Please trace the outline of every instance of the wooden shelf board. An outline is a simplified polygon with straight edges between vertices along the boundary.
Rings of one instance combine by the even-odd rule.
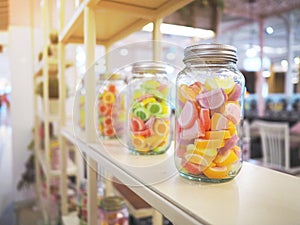
[[[77,215],[77,212],[72,212],[68,214],[69,215],[62,216],[62,220],[64,225],[79,225],[80,223],[80,221]]]
[[[49,58],[48,61],[48,66],[49,76],[57,76],[58,74],[58,61],[57,59]],[[41,60],[37,65],[35,69],[34,76],[34,77],[38,77],[43,75],[43,68],[45,65],[45,61]],[[65,67],[66,65],[66,68],[73,66],[73,62],[69,61],[67,61]]]
[[[147,0],[131,1],[126,0],[118,1],[110,1],[106,0],[98,1],[93,4],[87,0],[82,2],[73,15],[69,22],[62,31],[59,36],[60,41],[64,43],[83,43],[84,28],[83,23],[84,15],[83,17],[85,7],[90,4],[95,9],[96,15],[96,40],[97,44],[110,45],[115,42],[140,29],[148,23],[172,13],[185,5],[193,1],[194,0],[157,0],[151,1]]]
[[[50,169],[48,174],[47,170],[46,165],[45,153],[42,153],[41,150],[38,152],[38,159],[44,174],[46,175],[44,176],[55,177],[60,176],[61,174],[61,170],[59,169],[56,170]],[[69,176],[73,176],[77,175],[77,167],[74,163],[72,166],[68,166],[67,171],[67,175]]]

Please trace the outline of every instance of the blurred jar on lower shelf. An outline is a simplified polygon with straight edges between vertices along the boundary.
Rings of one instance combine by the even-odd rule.
[[[99,225],[128,225],[129,223],[129,215],[127,207],[123,198],[118,196],[109,196],[111,197],[106,197],[101,200],[99,211]]]

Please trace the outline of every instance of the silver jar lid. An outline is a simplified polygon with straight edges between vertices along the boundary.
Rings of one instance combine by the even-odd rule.
[[[186,48],[185,47],[184,54],[184,62],[195,59],[199,58],[204,59],[226,59],[235,62],[237,61],[237,57],[236,52],[237,54],[237,49],[234,47],[230,45],[220,44],[200,44],[198,45],[193,45]]]
[[[140,61],[142,62],[137,62],[132,65],[132,73],[167,73],[168,70],[171,66],[165,63],[157,61]]]
[[[110,197],[106,197],[101,200],[100,205],[101,208],[106,211],[114,211],[123,209],[126,205],[125,201],[122,197],[118,196],[108,196]]]

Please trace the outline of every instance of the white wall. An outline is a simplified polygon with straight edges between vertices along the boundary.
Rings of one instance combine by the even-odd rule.
[[[30,27],[14,26],[10,26],[9,33],[9,56],[12,88],[11,99],[11,114],[12,136],[12,146],[13,170],[12,172],[13,178],[12,182],[13,186],[12,193],[13,191],[13,201],[19,201],[32,197],[30,194],[17,191],[16,187],[21,175],[25,169],[25,163],[27,160],[30,153],[27,149],[27,146],[33,137],[32,130],[34,123],[33,98],[33,71],[31,33]]]

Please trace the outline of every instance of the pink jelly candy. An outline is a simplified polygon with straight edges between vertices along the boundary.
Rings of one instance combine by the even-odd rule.
[[[226,101],[223,89],[219,88],[215,89],[213,89],[213,90],[201,93],[200,94],[196,96],[196,99],[202,107],[212,109],[216,109],[222,106],[225,102]]]
[[[183,139],[193,139],[202,136],[202,138],[205,134],[205,131],[203,125],[202,127],[200,119],[195,119],[197,120],[193,123],[192,127],[185,129],[182,130],[181,137]]]
[[[197,110],[195,106],[191,101],[187,101],[185,104],[179,117],[178,120],[179,125],[183,128],[187,128],[191,127],[196,119],[197,115]]]
[[[242,90],[241,85],[237,84],[235,84],[233,89],[228,95],[228,100],[231,101],[235,101],[239,99],[241,95]]]
[[[228,150],[233,148],[236,144],[236,143],[239,139],[240,138],[236,135],[233,135],[230,139],[226,140],[226,141],[223,147],[219,148],[218,151],[219,153],[224,155]]]
[[[226,117],[227,118],[235,124],[238,124],[240,122],[241,118],[241,109],[239,105],[235,103],[230,102],[232,103],[228,103],[225,105],[225,109],[224,114]]]

